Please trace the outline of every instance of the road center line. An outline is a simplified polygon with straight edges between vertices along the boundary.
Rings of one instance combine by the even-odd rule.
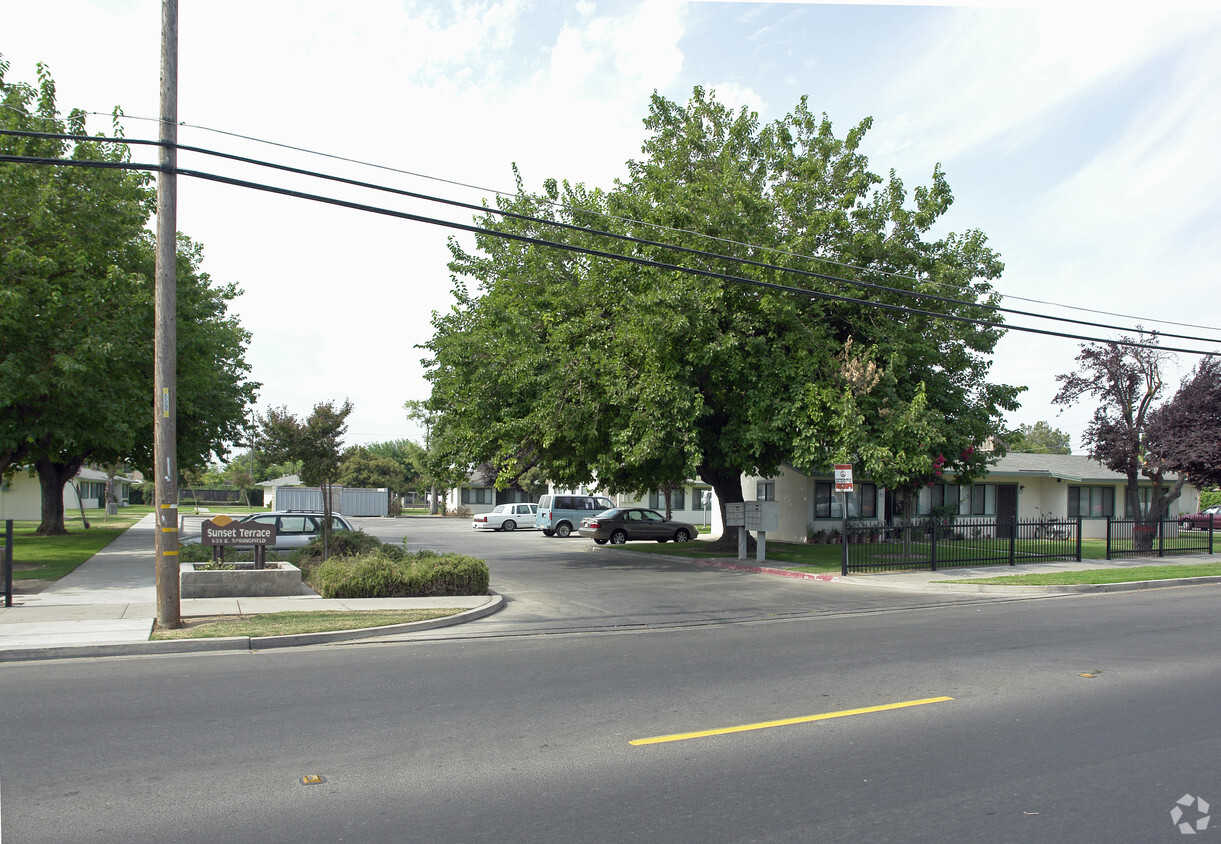
[[[879,712],[950,701],[953,697],[939,697],[899,702],[862,708],[728,727],[639,739],[629,741],[630,745],[638,746],[663,743],[763,729]]]

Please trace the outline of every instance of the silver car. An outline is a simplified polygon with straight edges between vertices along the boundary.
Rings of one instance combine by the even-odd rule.
[[[324,517],[322,512],[274,511],[248,515],[238,520],[239,522],[276,526],[276,544],[267,548],[277,551],[290,551],[305,547],[313,537],[320,535]],[[332,531],[356,529],[345,517],[332,513]],[[201,537],[190,537],[183,544],[200,544]],[[250,550],[251,546],[231,546],[238,550]]]

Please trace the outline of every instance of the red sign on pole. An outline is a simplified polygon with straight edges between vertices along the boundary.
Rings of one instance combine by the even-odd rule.
[[[835,490],[842,492],[851,492],[853,488],[852,471],[852,466],[849,464],[836,464],[834,467]]]

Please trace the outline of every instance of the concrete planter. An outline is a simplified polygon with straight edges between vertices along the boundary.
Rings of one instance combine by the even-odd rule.
[[[237,597],[265,597],[294,596],[302,594],[302,583],[300,569],[286,562],[267,563],[267,568],[260,570],[251,568],[228,570],[197,570],[194,563],[180,563],[180,598]]]

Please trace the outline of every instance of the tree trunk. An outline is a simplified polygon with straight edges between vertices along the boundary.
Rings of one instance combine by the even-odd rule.
[[[722,525],[726,525],[726,505],[730,503],[739,503],[744,501],[741,485],[741,474],[735,472],[719,473],[711,467],[704,465],[699,470],[700,478],[714,489],[718,503]],[[725,526],[720,537],[711,543],[712,550],[736,553],[738,549],[737,529]],[[748,535],[748,552],[755,546],[754,537]]]
[[[1159,523],[1157,502],[1151,498],[1148,510],[1142,510],[1140,505],[1139,486],[1139,477],[1135,471],[1129,471],[1127,475],[1126,495],[1129,509],[1133,519],[1133,551],[1151,553],[1157,536]]]
[[[41,457],[34,462],[38,473],[41,492],[41,522],[35,533],[40,536],[67,535],[64,517],[63,492],[65,484],[74,476],[83,464],[83,459],[74,459],[66,463],[57,463],[46,457]]]

